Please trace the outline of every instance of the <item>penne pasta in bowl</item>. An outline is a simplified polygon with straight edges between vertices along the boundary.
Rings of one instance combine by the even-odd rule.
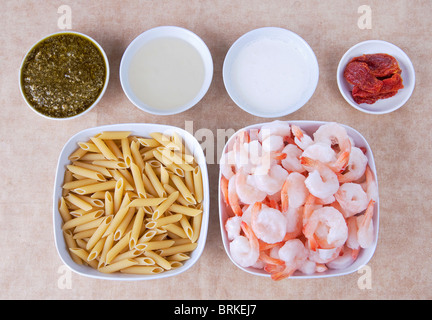
[[[79,274],[95,278],[113,280],[141,280],[163,278],[177,275],[187,270],[195,264],[203,252],[207,235],[209,215],[209,183],[205,155],[198,141],[185,130],[167,125],[133,123],[101,126],[87,129],[75,134],[64,146],[58,160],[53,199],[53,218],[55,242],[60,258],[70,269]]]

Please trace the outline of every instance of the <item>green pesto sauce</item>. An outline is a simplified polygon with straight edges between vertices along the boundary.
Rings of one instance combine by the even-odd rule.
[[[93,104],[102,91],[106,78],[106,65],[102,54],[93,42],[79,35],[68,33],[63,33],[48,37],[40,42],[30,51],[26,57],[21,70],[21,83],[26,99],[35,110],[47,116],[57,118],[65,118],[74,116],[83,112]]]

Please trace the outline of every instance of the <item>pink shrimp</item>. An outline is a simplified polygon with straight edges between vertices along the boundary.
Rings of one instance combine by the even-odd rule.
[[[374,238],[374,227],[372,219],[373,218],[375,201],[371,199],[364,214],[357,217],[357,224],[358,228],[357,237],[360,247],[367,248],[371,246],[373,242]]]
[[[322,208],[315,210],[309,218],[307,223],[304,228],[303,232],[309,243],[310,248],[314,251],[318,248],[325,249],[329,249],[342,246],[346,242],[348,235],[348,228],[342,213],[332,207],[322,207]]]
[[[282,187],[281,192],[281,198],[282,212],[287,211],[289,207],[297,208],[304,205],[306,198],[309,193],[308,189],[306,188],[305,181],[305,176],[297,172],[291,172],[288,176],[285,182]]]
[[[271,276],[272,280],[280,280],[286,278],[290,276],[298,269],[302,266],[308,257],[308,250],[304,246],[302,242],[298,239],[293,239],[285,242],[285,244],[279,249],[278,254],[280,260],[284,261],[285,265],[284,268],[275,269]]]
[[[263,207],[261,203],[257,201],[254,205],[252,209],[252,217],[251,222],[252,229],[257,237],[259,239],[267,243],[276,243],[281,241],[284,239],[286,232],[286,218],[279,210],[268,207]]]
[[[308,171],[310,171],[308,176],[305,180],[305,184],[311,194],[320,199],[325,199],[335,194],[339,188],[339,182],[336,174],[327,166],[316,160],[310,159],[311,158],[302,157],[301,161]]]
[[[228,201],[230,206],[232,210],[235,215],[240,216],[244,213],[243,212],[240,205],[238,196],[236,190],[236,180],[237,176],[235,175],[231,177],[228,183],[228,188],[227,192],[228,196]]]
[[[259,249],[259,243],[252,229],[243,221],[241,223],[241,228],[246,236],[237,236],[234,240],[230,242],[230,250],[233,260],[243,267],[249,267],[255,264],[258,260],[260,254]]]

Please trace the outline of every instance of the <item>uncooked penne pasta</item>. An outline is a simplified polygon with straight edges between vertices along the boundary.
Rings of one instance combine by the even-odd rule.
[[[64,222],[68,221],[73,218],[72,217],[70,213],[65,200],[64,197],[61,197],[59,207],[59,211],[62,218]]]
[[[78,142],[79,147],[83,150],[87,152],[101,153],[100,152],[100,151],[96,145],[94,143],[90,142]]]
[[[193,172],[193,176],[194,194],[195,198],[198,203],[201,203],[203,200],[203,189],[202,174],[201,170],[199,166],[198,166],[194,168]]]
[[[189,243],[191,244],[187,244],[175,246],[169,247],[171,248],[162,249],[159,251],[159,255],[162,257],[169,256],[179,253],[189,252],[195,250],[198,244],[196,243]]]
[[[161,145],[162,145],[168,149],[175,150],[179,150],[180,148],[174,143],[173,143],[169,137],[161,133],[157,132],[150,133],[150,135],[153,139],[157,140]]]
[[[163,226],[165,225],[174,223],[180,221],[183,216],[182,214],[174,214],[176,215],[167,216],[162,218],[156,219],[158,220],[153,220],[147,223],[146,226],[148,229],[152,229]]]
[[[134,207],[154,206],[157,206],[165,200],[168,198],[164,198],[162,197],[160,198],[147,198],[143,199],[143,198],[134,199],[129,205],[129,206]]]
[[[106,191],[105,194],[105,214],[107,216],[112,215],[114,212],[114,203],[112,194],[108,191]]]
[[[157,147],[161,145],[156,139],[150,138],[138,138],[138,140],[141,144],[142,146],[147,147],[153,147],[151,148]]]
[[[160,181],[156,175],[151,165],[147,162],[145,165],[145,172],[150,181],[152,185],[156,191],[159,197],[165,197],[168,195],[167,194]]]
[[[115,188],[116,181],[114,180],[109,180],[111,181],[102,182],[90,185],[86,185],[78,188],[73,189],[73,193],[74,192],[78,194],[84,195],[92,193],[99,191],[102,191],[111,190]]]
[[[192,242],[196,242],[197,241],[200,234],[201,225],[202,221],[202,213],[198,215],[192,217],[192,222],[193,236],[191,240]]]
[[[81,209],[85,211],[89,211],[93,208],[92,204],[89,203],[77,196],[73,194],[70,194],[66,196],[65,199],[66,200],[71,203],[75,205]]]
[[[106,159],[111,160],[115,160],[117,161],[118,159],[114,154],[108,147],[102,139],[94,137],[91,138],[91,139],[96,146],[104,156]]]
[[[135,265],[137,266],[133,266],[123,269],[121,269],[120,272],[125,273],[133,274],[150,275],[157,274],[163,272],[164,270],[163,268],[156,266],[147,266]]]
[[[107,140],[120,140],[128,137],[131,135],[131,131],[104,131],[94,136],[97,138]]]
[[[164,258],[158,254],[153,251],[149,250],[148,251],[144,251],[144,255],[151,258],[155,261],[155,263],[161,267],[166,270],[170,270],[171,268],[171,264]]]
[[[117,180],[114,191],[113,206],[114,204],[114,212],[116,212],[119,210],[121,203],[123,199],[124,187],[124,183],[122,178],[118,180]]]
[[[159,219],[178,198],[179,196],[179,192],[177,191],[175,191],[168,196],[166,200],[165,200],[160,204],[158,206],[154,212],[152,216],[152,219],[155,220]]]
[[[86,156],[87,150],[85,150],[80,147],[81,148],[77,148],[68,158],[69,160],[74,161],[81,159],[85,154]]]
[[[87,243],[86,248],[87,250],[91,250],[96,243],[100,240],[114,217],[111,215],[109,216],[105,217],[96,230],[91,236],[88,242]]]
[[[144,185],[142,177],[142,171],[135,163],[131,163],[131,169],[134,182],[137,192],[140,198],[146,198],[147,196],[144,186]]]
[[[169,211],[182,214],[189,216],[194,216],[198,215],[202,213],[202,210],[189,207],[173,203],[169,208]]]
[[[113,259],[125,248],[128,246],[130,238],[130,232],[129,232],[108,251],[106,257],[106,263],[109,264],[110,264]]]
[[[91,162],[93,163],[92,164],[99,166],[100,166],[111,169],[124,169],[128,167],[125,162],[110,160],[96,160]]]
[[[67,189],[68,190],[78,188],[87,185],[98,183],[98,181],[94,179],[83,179],[79,180],[76,180],[68,182],[63,185],[63,189]],[[69,170],[68,172],[70,172]]]
[[[95,220],[101,216],[102,216],[103,212],[103,210],[101,213],[101,210],[96,210],[98,211],[88,213],[80,217],[74,218],[64,223],[63,227],[63,231],[64,230],[70,229],[82,224]]]
[[[184,231],[188,238],[192,240],[193,236],[193,230],[186,216],[182,215],[182,218],[180,220],[180,224],[182,227]]]
[[[129,247],[131,250],[134,249],[138,242],[139,238],[140,231],[143,224],[144,215],[144,211],[142,207],[140,208],[139,208],[135,217],[134,223],[132,229],[131,236],[129,244]]]
[[[133,161],[139,168],[141,173],[142,171],[143,173],[145,164],[143,159],[139,151],[139,143],[134,141],[132,141],[130,145],[131,154],[132,154]]]
[[[71,230],[64,230],[63,233],[65,239],[66,245],[69,248],[73,248],[77,247],[77,245],[75,239],[73,239],[73,234]],[[76,255],[75,254],[71,255],[71,257],[74,262],[80,265],[83,263],[81,259]]]
[[[107,266],[101,267],[98,269],[100,272],[107,273],[112,273],[132,266],[137,264],[137,262],[135,260],[131,259],[126,259],[114,263]]]
[[[67,165],[67,169],[73,173],[81,176],[99,181],[106,181],[106,180],[105,176],[101,173],[97,171],[74,165]]]
[[[119,159],[123,160],[123,155],[120,149],[117,145],[114,140],[109,139],[105,139],[104,141],[108,148],[110,149],[117,159]],[[109,160],[108,160],[106,161],[111,161]]]
[[[201,226],[203,213],[203,188],[201,170],[194,158],[183,143],[181,136],[175,133],[171,135],[154,132],[148,137],[139,137],[132,135],[130,131],[106,131],[77,144],[79,148],[70,155],[70,164],[66,165],[65,177],[62,187],[62,196],[58,200],[58,211],[63,221],[62,229],[65,242],[75,263],[88,266],[104,273],[118,272],[150,275],[181,267],[184,261],[190,258],[190,252],[196,248]]]
[[[190,204],[195,204],[197,203],[195,199],[190,191],[186,186],[182,179],[178,176],[173,174],[170,174],[170,178],[171,180],[182,195]]]
[[[122,140],[121,138],[121,145],[123,156],[123,158],[127,166],[130,167],[131,164],[133,160],[130,148],[129,141],[127,138],[123,138]]]

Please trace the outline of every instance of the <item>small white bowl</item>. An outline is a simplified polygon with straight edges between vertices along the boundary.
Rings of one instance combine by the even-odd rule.
[[[379,199],[377,199],[375,204],[373,222],[375,230],[374,241],[372,245],[366,249],[361,249],[355,262],[345,269],[335,270],[337,269],[329,269],[325,272],[306,275],[297,270],[290,278],[301,278],[306,279],[331,277],[344,275],[358,271],[362,267],[367,264],[372,257],[375,251],[378,239],[379,221]],[[246,272],[258,276],[271,277],[271,275],[262,269],[258,269],[251,267],[246,268],[239,265],[231,256],[229,245],[229,241],[225,227],[226,220],[229,218],[229,211],[225,203],[221,190],[220,182],[222,175],[220,171],[219,176],[219,217],[221,234],[224,247],[228,256],[237,267]],[[346,129],[348,134],[353,140],[356,147],[366,148],[366,155],[368,159],[368,163],[375,177],[378,186],[375,163],[371,148],[364,137],[357,130],[345,125],[341,125]],[[290,125],[294,124],[304,130],[307,134],[311,135],[322,125],[327,123],[320,121],[285,121]],[[235,133],[227,142],[222,152],[227,152],[228,147],[232,147],[235,135]],[[249,126],[239,130],[258,129],[268,123],[262,123]]]
[[[404,51],[395,45],[385,41],[379,40],[368,40],[357,44],[352,47],[344,54],[339,63],[337,70],[337,81],[339,89],[342,95],[347,102],[356,109],[369,114],[384,114],[392,112],[403,106],[409,99],[415,87],[415,72],[412,62]],[[391,55],[397,60],[402,71],[401,76],[402,76],[404,88],[400,89],[395,96],[385,99],[381,99],[372,104],[367,104],[365,103],[359,104],[355,102],[351,94],[353,86],[345,80],[343,74],[346,66],[352,58],[360,56],[364,54],[373,54],[375,53],[385,53]]]
[[[180,27],[172,26],[161,26],[145,31],[133,40],[126,49],[121,60],[120,67],[120,81],[124,92],[130,101],[138,108],[149,113],[157,115],[167,115],[178,114],[191,108],[199,102],[204,97],[208,90],[212,81],[213,75],[213,62],[211,54],[208,48],[202,39],[197,35],[191,31]],[[134,92],[131,87],[129,80],[129,70],[131,62],[136,53],[147,43],[155,39],[173,37],[186,41],[196,49],[202,58],[204,66],[204,79],[201,88],[195,97],[187,103],[174,109],[165,110],[148,105],[141,100]]]
[[[23,98],[26,103],[32,111],[41,116],[47,119],[58,120],[68,120],[76,118],[85,114],[95,107],[99,102],[103,96],[105,92],[108,85],[110,73],[109,64],[107,56],[101,45],[89,36],[79,32],[73,31],[60,31],[48,35],[37,42],[28,50],[23,59],[21,65],[19,72],[19,81],[20,91]],[[22,86],[21,77],[22,69],[28,55],[38,44],[50,37],[55,36],[61,34],[73,34],[81,36],[85,38],[94,44],[98,49],[102,55],[105,63],[106,71],[105,83],[99,95],[95,101],[87,109],[80,113],[70,117],[59,118],[57,117],[51,117],[40,112],[35,109],[29,102],[26,97]]]
[[[318,83],[319,75],[319,66],[314,52],[305,40],[293,32],[286,29],[275,27],[265,27],[253,30],[243,35],[235,41],[228,51],[223,64],[223,79],[226,90],[233,101],[241,108],[245,111],[253,115],[266,118],[279,117],[287,115],[296,111],[306,104],[312,96]],[[305,68],[298,73],[309,73],[309,78],[305,80],[305,85],[302,94],[293,101],[287,101],[283,108],[279,105],[276,110],[272,110],[272,106],[268,105],[269,101],[263,102],[259,102],[260,106],[252,105],[256,102],[246,101],[252,97],[245,97],[246,93],[242,93],[241,84],[237,84],[233,77],[232,71],[238,62],[238,57],[244,55],[243,49],[254,43],[262,40],[274,40],[281,41],[288,45],[292,53],[299,55],[302,60],[302,64]],[[258,75],[254,74],[252,80],[264,86],[268,83],[265,78],[257,79]],[[251,70],[258,70],[262,65],[251,67]],[[266,63],[272,64],[269,59]],[[264,76],[270,78],[270,74]],[[261,93],[257,94],[262,97]],[[294,69],[294,66],[289,67]]]
[[[64,264],[68,266],[71,270],[81,275],[99,279],[112,280],[122,280],[126,281],[159,279],[178,275],[184,272],[193,266],[198,260],[203,252],[207,236],[209,216],[209,181],[205,155],[199,143],[191,134],[184,130],[173,126],[154,124],[133,123],[129,124],[120,124],[108,125],[90,128],[79,132],[70,138],[64,146],[59,157],[57,166],[53,196],[53,221],[55,244],[59,255]],[[88,266],[80,265],[76,264],[72,259],[64,239],[62,229],[63,221],[58,209],[60,199],[62,195],[62,187],[67,164],[70,164],[69,155],[77,149],[77,143],[81,141],[88,141],[89,138],[104,131],[131,131],[133,135],[147,137],[153,132],[160,132],[169,135],[175,132],[182,137],[186,147],[190,150],[201,169],[202,173],[204,197],[203,198],[203,216],[199,239],[197,240],[198,246],[191,254],[189,259],[185,261],[183,266],[178,268],[153,275],[143,275],[119,273],[119,272],[108,274],[100,272]]]

